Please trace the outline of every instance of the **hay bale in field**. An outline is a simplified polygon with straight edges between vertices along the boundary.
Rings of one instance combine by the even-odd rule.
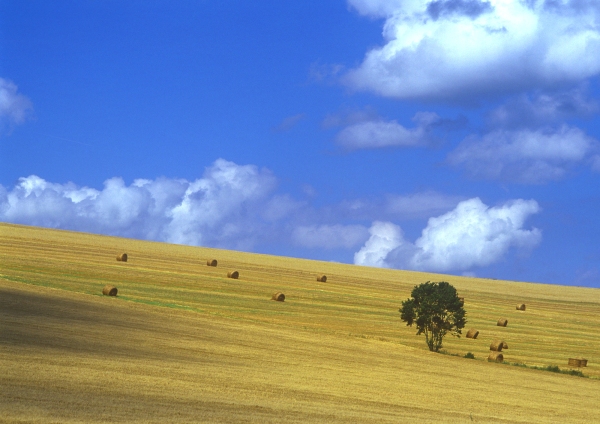
[[[327,279],[326,275],[319,275],[321,276],[317,276],[317,281],[320,282],[326,282],[327,280]]]
[[[474,329],[469,329],[466,335],[467,339],[468,338],[476,339],[478,337],[479,333],[480,332]]]
[[[506,342],[504,340],[502,343],[502,349],[508,349],[508,346]]]
[[[237,279],[239,278],[239,272],[237,271],[231,271],[227,273],[227,276],[228,278]]]
[[[119,255],[116,258],[117,261],[127,262],[128,257],[127,253],[123,253]]]
[[[285,296],[283,293],[279,292],[272,294],[272,300],[283,302],[285,301]]]
[[[217,267],[217,260],[215,259],[211,259],[207,260],[207,266]]]
[[[495,351],[491,351],[488,357],[488,361],[500,362],[500,363],[504,361],[503,355],[501,352]]]
[[[526,309],[526,305],[524,304],[519,304],[516,306],[516,310],[525,311]]]
[[[464,297],[459,297],[459,299],[461,306],[464,306]]]
[[[508,322],[508,320],[503,318],[498,320],[497,325],[498,326],[506,327]]]
[[[490,350],[499,352],[502,351],[505,341],[497,341],[499,340],[492,342],[490,346]]]
[[[587,359],[581,358],[569,358],[568,363],[569,366],[574,367],[586,367],[587,365]]]
[[[111,285],[106,285],[103,289],[102,294],[108,296],[117,296],[118,290],[117,288]]]

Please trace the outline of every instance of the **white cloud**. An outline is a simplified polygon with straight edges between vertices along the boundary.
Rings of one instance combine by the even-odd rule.
[[[478,197],[462,202],[453,210],[438,217],[430,218],[427,226],[414,244],[404,239],[401,228],[389,222],[374,222],[370,229],[371,237],[355,255],[355,264],[362,265],[399,268],[435,272],[468,271],[473,268],[486,266],[499,261],[507,254],[511,247],[527,251],[536,246],[541,240],[541,230],[534,228],[530,230],[523,229],[526,218],[540,211],[536,201],[518,199],[496,207],[487,207]]]
[[[384,96],[403,98],[468,98],[480,94],[524,90],[582,81],[600,73],[600,5],[597,1],[581,2],[577,1],[507,0],[441,0],[437,1],[419,0],[398,1],[378,0],[348,0],[349,4],[362,14],[377,18],[385,18],[383,33],[385,45],[369,50],[360,66],[346,73],[342,80],[354,89],[372,91]]]
[[[21,124],[29,117],[33,110],[31,101],[25,96],[19,93],[18,92],[18,87],[12,82],[6,79],[0,78],[0,124],[12,126],[10,125]]]
[[[374,202],[358,201],[362,206],[349,212],[351,202],[318,210],[287,195],[274,194],[276,180],[270,171],[250,165],[242,166],[220,159],[206,169],[203,176],[195,181],[161,178],[153,180],[139,179],[127,186],[121,178],[108,179],[101,190],[87,187],[79,187],[72,183],[62,184],[52,183],[35,176],[20,179],[19,183],[9,191],[0,185],[0,221],[184,244],[209,246],[241,250],[253,250],[255,246],[267,243],[291,243],[307,249],[354,249],[365,244],[354,256],[355,263],[365,265],[441,271],[459,269],[463,271],[499,260],[510,247],[533,247],[540,239],[540,230],[522,230],[524,220],[539,209],[536,202],[519,200],[500,207],[488,208],[478,198],[458,203],[458,198],[429,191],[407,196],[391,196]],[[437,218],[431,218],[421,237],[414,244],[405,240],[401,228],[389,222],[375,221],[370,229],[360,224],[339,224],[340,220],[353,221],[388,215],[408,218],[448,209],[453,209]]]
[[[585,135],[581,130],[564,125],[558,129],[552,130],[533,130],[525,129],[512,131],[496,130],[481,137],[471,136],[465,139],[448,157],[448,161],[451,165],[464,167],[472,176],[530,184],[535,184],[560,179],[574,166],[582,162],[597,148],[598,142],[592,138]]]
[[[169,211],[170,222],[166,229],[166,241],[183,244],[202,245],[218,245],[223,244],[241,246],[251,242],[243,239],[254,229],[245,223],[254,210],[260,210],[261,204],[275,187],[276,179],[268,170],[260,170],[252,165],[241,166],[219,158],[205,173],[204,177],[189,184],[180,203]]]
[[[406,244],[404,238],[402,229],[398,226],[388,222],[375,221],[369,229],[370,237],[365,244],[354,256],[354,263],[360,265],[378,267],[392,267],[387,261],[387,258],[391,252]]]
[[[440,121],[440,117],[437,114],[429,112],[419,112],[413,117],[413,121],[417,123],[416,127],[408,129],[401,125],[396,120],[388,121],[381,119],[368,120],[351,124],[340,131],[336,137],[336,143],[349,150],[372,148],[379,148],[392,146],[409,147],[425,146],[431,142],[430,132],[432,125]]]
[[[364,242],[368,237],[368,229],[361,225],[337,225],[322,225],[300,226],[295,228],[292,234],[292,241],[297,244],[305,247],[330,249],[341,248],[349,249],[357,246]]]
[[[275,187],[276,179],[269,171],[250,165],[242,166],[220,159],[205,171],[203,178],[191,182],[185,180],[160,178],[155,180],[137,180],[128,187],[121,178],[112,178],[106,181],[102,190],[76,186],[72,183],[64,184],[50,183],[36,176],[21,178],[18,184],[10,192],[3,188],[0,192],[0,220],[10,222],[47,227],[59,228],[185,244],[249,249],[261,235],[263,203],[278,201],[268,197]]]

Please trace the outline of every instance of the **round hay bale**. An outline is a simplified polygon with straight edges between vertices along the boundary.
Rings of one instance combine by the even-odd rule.
[[[519,304],[516,306],[516,310],[525,311],[526,309],[526,305],[524,304]]]
[[[508,322],[508,320],[503,318],[498,320],[497,325],[498,326],[506,327]]]
[[[502,343],[502,347],[503,351],[504,349],[508,349],[508,346],[506,342],[504,340]]]
[[[467,339],[468,338],[476,339],[478,337],[479,333],[480,332],[474,329],[469,329],[466,335]]]
[[[491,351],[488,357],[488,361],[500,362],[500,363],[504,361],[503,355],[501,352],[493,351]]]
[[[587,367],[587,364],[588,360],[583,358],[581,358],[580,361],[580,366],[583,367]]]
[[[505,341],[495,341],[491,343],[490,348],[491,351],[495,351],[499,352],[502,351]]]
[[[317,276],[317,281],[320,282],[326,282],[327,280],[327,279],[326,275],[319,275],[321,276]]]
[[[239,278],[239,272],[237,271],[231,271],[227,273],[227,276],[228,278],[237,279]]]
[[[106,285],[103,289],[102,294],[108,296],[117,296],[118,290],[117,288],[111,285]]]
[[[207,266],[217,267],[217,260],[215,259],[211,259],[207,260]]]
[[[464,306],[464,297],[459,297],[459,299],[461,306]]]
[[[118,261],[127,262],[128,257],[127,253],[123,253],[119,255],[118,255],[116,259]]]
[[[272,300],[277,301],[284,302],[285,300],[285,296],[283,293],[279,292],[272,294]]]

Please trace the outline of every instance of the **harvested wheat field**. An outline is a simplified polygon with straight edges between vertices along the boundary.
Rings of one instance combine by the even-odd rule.
[[[600,290],[491,280],[389,270],[212,249],[140,241],[0,223],[0,422],[121,422],[298,423],[499,422],[503,423],[560,422],[600,422],[600,359],[596,332],[600,325]],[[444,341],[445,354],[428,352],[423,337],[400,321],[398,309],[415,285],[427,281],[450,281],[467,299],[467,325],[480,331],[477,339],[447,337]],[[587,367],[579,368],[587,378],[510,365],[505,362],[544,367],[552,364],[567,370],[569,358],[587,358]],[[503,340],[511,347],[504,355],[504,364],[487,361],[492,341]],[[244,277],[243,284],[226,276],[222,269],[237,269]],[[128,263],[116,263],[114,251],[128,251]],[[102,291],[107,284],[118,288],[118,296],[103,296]],[[324,285],[315,280],[315,270],[326,273],[329,283]],[[278,291],[285,293],[286,302],[273,302],[269,296]],[[206,258],[219,257],[219,268],[205,266]],[[510,327],[496,327],[499,315],[510,321]],[[527,303],[527,311],[517,311],[514,304]],[[462,358],[469,351],[476,359]]]

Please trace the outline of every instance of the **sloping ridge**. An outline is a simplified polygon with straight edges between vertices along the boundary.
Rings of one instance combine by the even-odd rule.
[[[532,365],[556,364],[573,353],[586,355],[589,364],[583,373],[597,377],[599,361],[594,349],[600,302],[596,290],[491,281],[385,270],[147,242],[0,224],[0,363],[1,421],[64,422],[387,422],[587,422],[600,421],[599,380],[484,362],[490,339],[501,337],[508,341],[507,359]],[[397,310],[414,285],[429,279],[451,281],[464,296],[469,322],[482,333],[477,340],[448,338],[445,349],[459,356],[472,351],[478,360],[427,352],[423,339],[400,322]],[[120,288],[116,299],[99,294],[107,282]],[[127,251],[130,258],[126,264],[115,262],[116,252]],[[285,292],[285,303],[269,300],[273,291]],[[240,270],[240,279],[232,281],[224,275],[230,269]],[[506,329],[494,326],[501,315],[510,321]],[[219,258],[219,267],[206,267],[206,258]],[[527,311],[514,311],[517,302],[527,303]],[[327,274],[327,283],[316,282],[317,274]]]

